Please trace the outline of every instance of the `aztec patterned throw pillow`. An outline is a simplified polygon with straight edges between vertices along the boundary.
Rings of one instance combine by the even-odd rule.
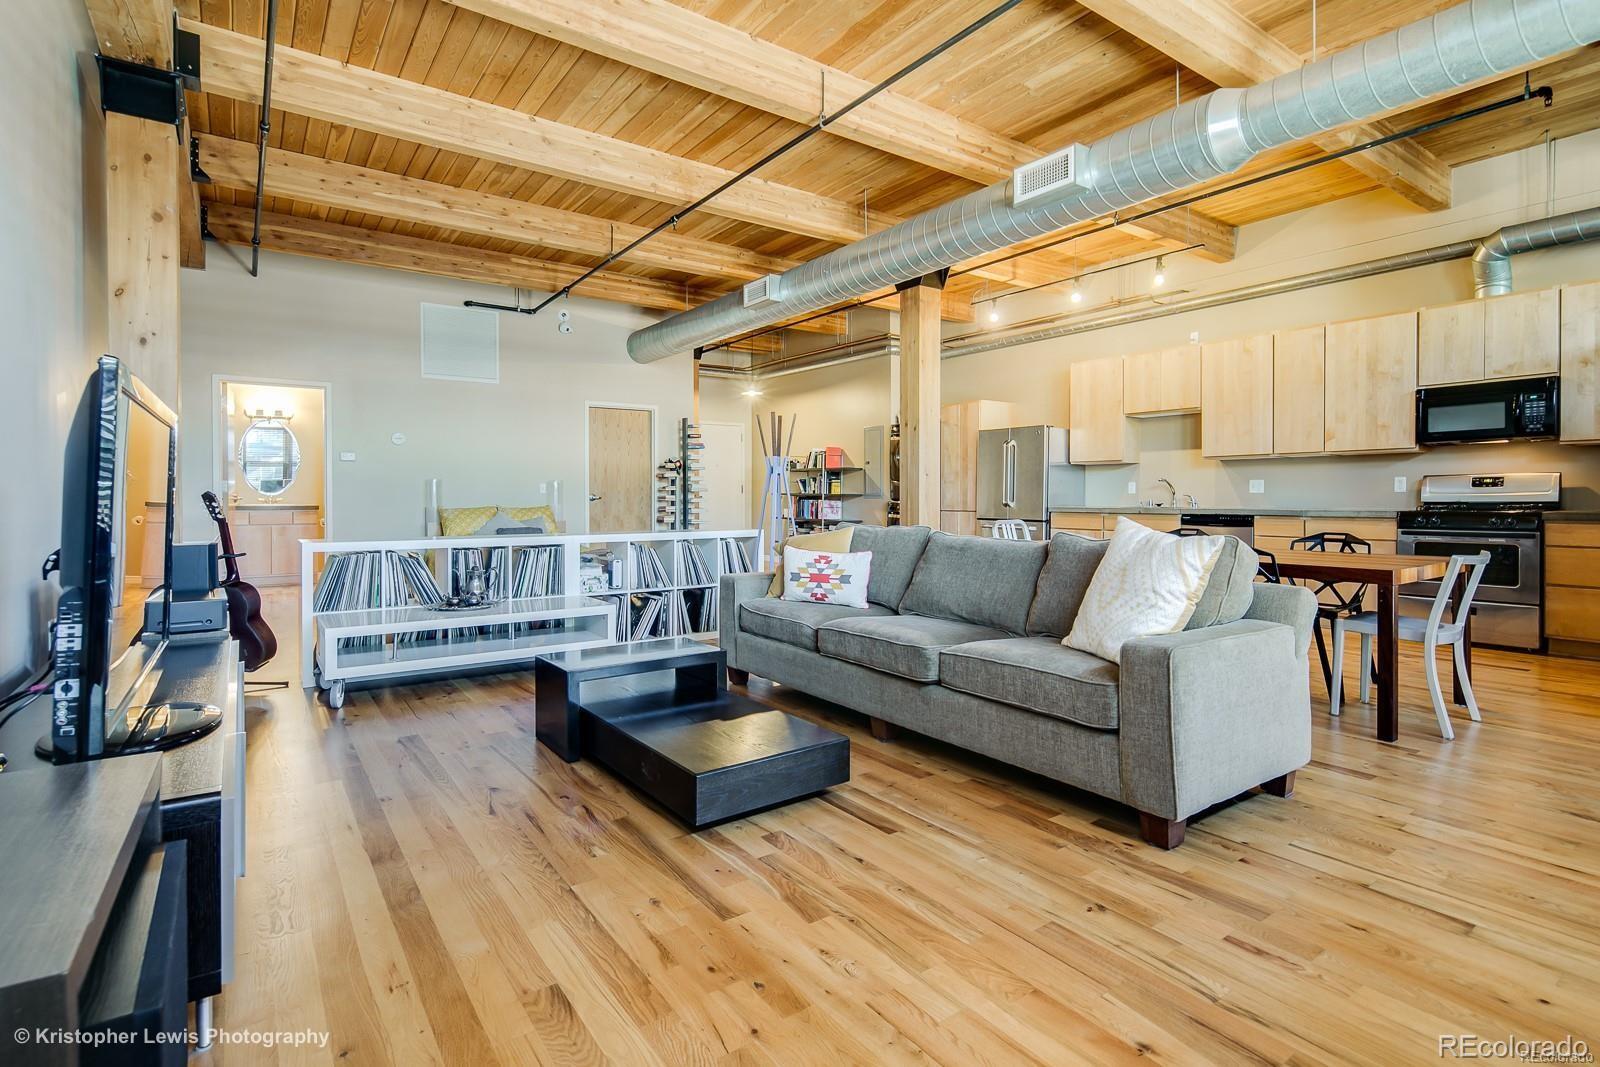
[[[871,560],[871,552],[836,552],[786,546],[784,550],[784,578],[783,599],[865,608]]]
[[[1223,536],[1181,537],[1156,531],[1120,516],[1106,553],[1093,576],[1070,634],[1061,643],[1119,663],[1122,645],[1130,639],[1182,631],[1195,610],[1224,544]]]

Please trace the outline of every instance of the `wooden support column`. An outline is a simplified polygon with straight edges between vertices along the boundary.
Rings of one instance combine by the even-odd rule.
[[[108,351],[122,360],[160,396],[176,407],[178,380],[180,229],[179,171],[186,163],[174,126],[110,112],[106,116],[106,200],[108,308]]]
[[[924,525],[935,529],[939,527],[941,363],[940,303],[946,275],[942,272],[900,285],[900,371],[899,378],[901,435],[900,454],[901,517],[904,525]]]

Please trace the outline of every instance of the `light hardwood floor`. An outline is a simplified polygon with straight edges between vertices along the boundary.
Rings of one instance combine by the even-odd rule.
[[[1185,846],[1169,854],[1140,843],[1131,811],[921,738],[875,743],[860,716],[757,682],[752,693],[850,734],[853,781],[828,795],[692,836],[592,765],[565,765],[534,742],[531,672],[351,694],[343,725],[296,690],[250,698],[249,871],[240,888],[238,975],[217,1003],[221,1028],[330,1031],[326,1050],[219,1047],[197,1063],[622,1064],[816,1063],[1393,1063],[1436,1061],[1439,1034],[1600,1039],[1600,663],[1480,651],[1476,677],[1484,724],[1457,718],[1454,743],[1439,740],[1414,652],[1405,653],[1401,743],[1374,741],[1371,706],[1352,705],[1334,721],[1314,680],[1315,754],[1291,800],[1252,796],[1193,823]],[[294,593],[266,594],[277,633],[293,635]],[[295,678],[294,648],[262,674]]]

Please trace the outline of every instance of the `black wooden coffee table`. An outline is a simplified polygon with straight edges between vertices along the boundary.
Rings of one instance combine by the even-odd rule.
[[[588,756],[651,797],[694,830],[814,794],[849,780],[849,745],[847,737],[725,689],[725,655],[720,649],[686,638],[671,638],[540,656],[535,663],[535,728],[539,740],[569,762]]]

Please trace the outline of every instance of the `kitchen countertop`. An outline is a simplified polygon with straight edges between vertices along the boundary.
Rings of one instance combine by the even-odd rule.
[[[1239,514],[1260,516],[1395,518],[1400,509],[1346,508],[1279,508],[1224,505],[1195,507],[1137,506],[1086,506],[1051,507],[1051,513],[1137,514],[1148,515],[1193,513],[1200,514]],[[1600,513],[1595,513],[1595,521],[1600,521]]]

